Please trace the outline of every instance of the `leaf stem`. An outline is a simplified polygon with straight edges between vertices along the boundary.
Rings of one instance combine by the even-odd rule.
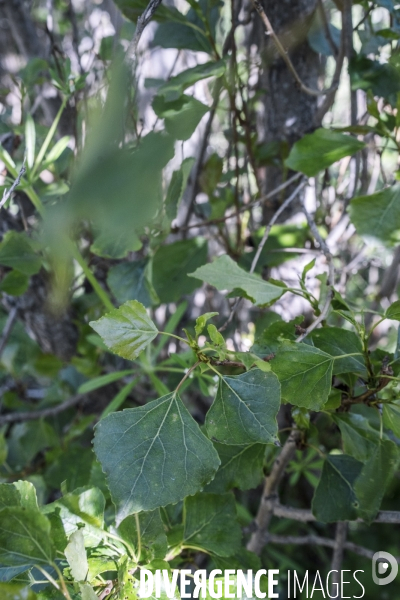
[[[141,532],[140,525],[139,516],[136,512],[135,515],[135,520],[137,532],[137,537],[138,541],[137,546],[137,555],[136,562],[139,563],[141,555]]]
[[[171,333],[162,331],[157,332],[161,335],[165,335],[171,337],[172,337],[179,340],[180,341],[184,342],[185,344],[190,345],[188,341],[181,337]]]
[[[200,364],[201,361],[199,360],[193,365],[187,371],[175,390],[175,393],[177,393],[185,381],[199,364]]]

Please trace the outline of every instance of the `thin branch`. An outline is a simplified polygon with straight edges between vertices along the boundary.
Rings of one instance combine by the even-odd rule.
[[[0,202],[0,209],[2,208],[4,204],[8,201],[11,196],[20,183],[23,176],[26,172],[25,164],[26,160],[26,157],[25,157],[20,171],[16,179],[9,190],[5,189],[3,195],[2,199]]]
[[[275,502],[273,509],[274,516],[278,517],[306,523],[307,522],[316,522],[317,520],[310,510],[291,507],[283,505],[278,502]],[[400,524],[400,511],[379,511],[373,522],[377,523],[396,524]],[[357,519],[356,522],[363,523],[365,522],[361,519]]]
[[[136,30],[133,38],[128,48],[126,55],[129,60],[134,60],[136,56],[139,42],[145,28],[152,18],[160,4],[161,4],[162,0],[150,0],[145,10],[137,20]]]
[[[270,534],[268,538],[268,542],[276,544],[310,545],[315,545],[333,548],[335,547],[335,540],[311,534],[304,536],[287,536]],[[345,540],[343,548],[344,549],[371,560],[375,553],[374,551]],[[400,564],[400,557],[396,557],[396,561]]]
[[[0,359],[3,352],[13,328],[17,315],[17,308],[15,307],[11,309],[11,310],[7,318],[0,340]]]
[[[282,59],[283,59],[298,85],[301,90],[310,96],[317,97],[329,94],[336,91],[340,82],[335,79],[332,84],[328,89],[316,90],[309,87],[303,82],[296,70],[288,54],[288,51],[283,46],[271,24],[260,1],[261,0],[252,0],[255,8],[261,18],[268,33],[271,37]],[[342,65],[343,63],[339,63],[339,59],[342,61],[341,55],[337,62]],[[341,72],[341,65],[340,70]]]
[[[335,585],[337,588],[340,582],[340,578],[339,574],[342,566],[344,549],[345,547],[348,529],[348,522],[337,522],[336,527],[335,538],[333,548],[333,552],[331,564],[332,577],[331,584],[331,594],[335,593]]]
[[[309,214],[304,205],[302,209],[306,217],[310,229],[321,250],[325,257],[328,264],[328,278],[327,282],[328,288],[326,300],[320,314],[314,322],[298,337],[296,341],[300,342],[312,332],[319,324],[325,320],[328,314],[333,297],[333,290],[335,274],[332,255],[326,243],[322,238],[314,221],[310,214]]]
[[[54,416],[74,406],[86,398],[86,394],[78,394],[73,396],[61,404],[38,411],[33,411],[16,413],[12,413],[0,416],[0,426],[5,424],[21,422]]]
[[[278,501],[278,496],[277,491],[284,474],[286,467],[295,454],[297,444],[300,440],[301,436],[301,432],[297,429],[293,429],[286,441],[281,451],[275,460],[270,473],[265,481],[262,497],[255,520],[256,529],[253,533],[247,545],[247,549],[259,555],[268,539],[268,528],[275,509],[275,505]]]
[[[239,210],[240,213],[250,210],[272,198],[285,189],[302,176],[302,173],[297,173],[262,197],[254,200],[242,206]],[[238,217],[236,211],[235,213],[216,219],[207,220],[189,225],[173,227],[170,233],[179,233],[179,232],[194,228],[199,228],[223,223],[232,218]]]

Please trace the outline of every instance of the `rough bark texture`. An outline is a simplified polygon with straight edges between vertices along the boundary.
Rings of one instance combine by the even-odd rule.
[[[278,142],[288,148],[308,131],[312,131],[318,99],[301,91],[284,62],[279,56],[270,38],[266,36],[262,23],[257,18],[255,33],[263,63],[260,86],[265,93],[264,100],[264,110],[259,124],[261,136],[265,142]],[[321,73],[321,64],[319,56],[312,50],[307,41],[307,35],[313,15],[316,9],[317,0],[264,0],[263,5],[273,27],[287,50],[297,72],[304,83],[314,89],[318,89],[318,79]],[[268,166],[263,174],[264,194],[282,182],[282,170],[274,166]],[[266,220],[275,212],[281,201],[278,196],[267,208],[264,216]]]

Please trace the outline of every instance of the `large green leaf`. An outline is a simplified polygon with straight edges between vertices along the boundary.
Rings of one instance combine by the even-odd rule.
[[[349,208],[350,218],[356,229],[358,234],[367,238],[376,239],[386,244],[395,244],[399,242],[400,238],[400,183],[388,188],[386,188],[372,195],[353,198]]]
[[[311,178],[334,163],[345,157],[353,154],[365,147],[364,143],[349,135],[321,128],[310,134],[306,135],[294,144],[288,157],[285,162],[286,166],[296,171],[300,171]]]
[[[189,294],[199,287],[199,284],[194,280],[188,277],[188,274],[202,264],[207,258],[207,241],[203,238],[198,237],[187,240],[180,241],[160,247],[155,254],[153,260],[153,283],[157,294],[163,303],[176,302],[185,294]]]
[[[399,452],[395,443],[389,440],[383,440],[376,446],[375,451],[364,466],[360,475],[355,484],[354,489],[360,505],[359,512],[359,516],[369,523],[373,521],[379,509],[387,487],[393,476],[398,466],[399,458]]]
[[[95,430],[94,449],[105,473],[114,503],[116,505],[118,522],[133,513],[150,510],[176,502],[188,495],[194,494],[212,479],[220,463],[218,455],[210,441],[204,436],[176,393],[171,393],[144,406],[112,414],[100,421]]]
[[[327,400],[331,387],[333,360],[332,356],[312,346],[290,342],[283,342],[278,350],[274,359],[270,362],[272,370],[278,377],[281,384],[282,398],[294,405],[314,410],[320,410]]]
[[[362,463],[347,455],[329,455],[325,461],[322,471],[321,477],[315,492],[312,504],[312,511],[317,520],[323,522],[332,522],[348,520],[355,520],[358,516],[357,511],[358,503],[356,495],[354,491],[354,483],[361,471],[362,467]]]
[[[121,263],[110,268],[107,275],[107,283],[114,296],[121,305],[130,300],[136,300],[147,307],[157,304],[158,300],[157,296],[147,276],[148,262],[147,258],[138,261]]]
[[[340,356],[348,354],[359,354],[359,356],[348,356],[335,360],[333,366],[333,375],[350,372],[365,374],[366,370],[364,359],[362,352],[362,346],[359,337],[353,332],[341,328],[331,327],[326,327],[312,331],[310,338],[316,347],[332,356]]]
[[[264,281],[257,275],[248,273],[242,269],[227,255],[224,255],[219,257],[211,263],[205,265],[199,268],[189,276],[205,281],[220,290],[233,290],[237,295],[245,297],[249,299],[258,306],[265,306],[270,304],[282,296],[285,290],[282,288]]]
[[[209,107],[191,96],[185,95],[181,95],[178,99],[167,102],[164,96],[156,96],[153,101],[152,106],[154,111],[158,117],[165,119],[165,127],[167,132],[176,139],[184,141],[190,138],[194,132],[203,116],[209,111]]]
[[[374,453],[379,442],[379,432],[372,428],[368,420],[362,415],[354,413],[339,413],[332,415],[332,418],[339,427],[342,435],[343,447],[345,453],[350,455],[362,462],[366,462]]]
[[[165,97],[167,101],[177,100],[187,88],[193,85],[198,81],[211,77],[219,77],[224,74],[226,66],[225,61],[220,60],[215,62],[209,62],[197,65],[196,66],[183,71],[163,84],[157,91],[157,95]]]
[[[185,499],[184,506],[184,529],[183,542],[186,546],[206,551],[219,556],[231,556],[240,549],[241,529],[236,519],[236,509],[234,496],[230,493],[226,494],[209,494],[203,493]]]
[[[158,332],[157,328],[149,317],[144,306],[136,300],[132,300],[127,302],[120,307],[108,313],[97,321],[93,321],[89,323],[94,330],[101,336],[104,342],[109,349],[116,354],[130,360],[137,358],[147,345],[157,336]]]
[[[14,231],[8,231],[4,236],[2,241],[0,244],[0,264],[14,269],[26,275],[32,275],[38,272],[41,267],[41,258],[35,253],[29,240],[25,234]]]
[[[221,444],[214,441],[214,445],[220,457],[221,464],[214,478],[206,487],[205,491],[213,493],[223,493],[228,491],[233,488],[237,488],[243,490],[251,489],[257,487],[263,476],[263,469],[266,445],[258,443],[244,446]]]
[[[161,518],[159,509],[156,510],[148,512],[144,512],[126,517],[121,523],[118,529],[120,536],[127,541],[137,550],[139,546],[139,535],[140,537],[140,543],[141,553],[137,560],[149,562],[155,559],[164,559],[167,552],[167,539]]]
[[[253,354],[255,354],[261,358],[275,354],[278,350],[283,340],[294,341],[296,340],[296,325],[300,325],[304,319],[302,316],[298,316],[294,320],[287,322],[280,320],[272,323],[260,336],[256,338],[254,344],[250,349]]]
[[[257,369],[253,369],[238,376],[224,376],[220,378],[216,397],[206,416],[206,426],[209,437],[221,443],[242,445],[254,442],[267,443],[277,442],[277,423],[276,418],[280,405],[280,384],[275,374],[271,372],[263,372]]]
[[[32,566],[35,564],[48,564],[53,560],[54,552],[50,536],[50,522],[46,517],[35,510],[29,510],[22,507],[7,507],[0,511],[0,564],[8,566],[14,566],[23,565]]]

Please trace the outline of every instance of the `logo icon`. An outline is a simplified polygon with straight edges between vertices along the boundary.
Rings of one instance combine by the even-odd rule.
[[[381,586],[386,585],[394,581],[398,573],[398,564],[394,556],[387,552],[380,551],[373,554],[372,565],[372,576],[374,583]]]

